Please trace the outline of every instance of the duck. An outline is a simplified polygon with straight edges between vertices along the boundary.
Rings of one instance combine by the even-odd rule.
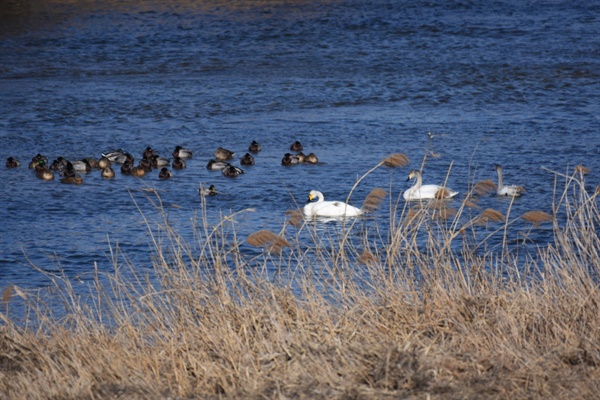
[[[198,190],[200,196],[213,196],[217,194],[217,193],[216,189],[214,185],[211,185],[207,188],[206,188],[201,185]]]
[[[78,174],[75,174],[72,176],[63,177],[60,181],[65,184],[74,184],[79,185],[83,183],[83,181],[82,177]]]
[[[217,160],[224,161],[232,159],[235,154],[234,152],[221,147],[219,147],[215,152],[215,156]]]
[[[497,194],[499,196],[512,196],[517,197],[521,196],[523,189],[522,187],[514,185],[503,185],[502,172],[502,167],[496,163],[495,168],[498,175],[498,179]]]
[[[158,177],[160,178],[158,179],[167,179],[171,178],[172,174],[172,173],[168,168],[164,167],[160,170]]]
[[[186,168],[186,164],[184,160],[183,159],[179,157],[175,157],[172,164],[173,169],[181,170],[182,169]]]
[[[289,153],[286,153],[282,159],[281,163],[285,166],[294,165],[300,163],[300,161],[299,157],[296,156]]]
[[[244,171],[241,169],[232,165],[227,166],[221,170],[223,175],[229,177],[236,177],[239,175],[244,174]]]
[[[174,158],[179,158],[184,159],[191,158],[193,154],[191,150],[184,148],[181,146],[176,146],[175,149],[172,154]]]
[[[170,159],[163,157],[159,156],[158,154],[154,154],[150,160],[153,168],[158,168],[165,167],[170,165]]]
[[[74,161],[70,164],[72,164],[73,168],[76,172],[83,172],[87,173],[91,171],[92,169],[91,165],[87,159],[84,159],[80,160]]]
[[[262,150],[262,146],[257,142],[254,139],[250,145],[248,150],[253,153],[257,153],[261,151]]]
[[[145,168],[139,165],[134,167],[131,170],[131,175],[135,177],[143,177],[147,172]]]
[[[76,175],[76,172],[72,163],[68,161],[66,161],[66,163],[64,167],[60,172],[60,174],[64,177],[71,177]]]
[[[53,180],[54,178],[54,174],[46,167],[46,163],[43,159],[39,159],[36,166],[34,168],[36,175],[39,179],[46,180]]]
[[[125,163],[125,161],[129,160],[132,164],[133,162],[133,157],[128,153],[120,149],[106,153],[101,153],[101,156],[108,159],[111,162],[121,164]]]
[[[296,141],[290,146],[290,150],[297,152],[301,151],[303,150],[303,146],[300,141]]]
[[[311,164],[317,164],[319,160],[315,154],[311,152],[306,156],[305,157],[305,162]]]
[[[151,160],[154,155],[155,155],[155,151],[149,146],[143,151],[142,156],[142,158],[147,158],[145,159]]]
[[[60,172],[64,170],[64,169],[67,165],[67,161],[66,159],[62,157],[58,157],[53,161],[49,167],[50,170]]]
[[[99,162],[97,159],[91,158],[87,157],[89,158],[86,158],[82,159],[83,161],[88,163],[92,169],[99,169]]]
[[[408,180],[415,179],[414,185],[409,189],[404,192],[403,196],[406,201],[426,199],[446,199],[454,197],[458,192],[439,185],[432,184],[422,185],[422,177],[420,171],[416,170],[411,170],[407,179]]]
[[[104,178],[110,178],[108,179],[115,177],[115,172],[112,168],[111,166],[107,166],[102,169],[101,176]]]
[[[126,161],[122,164],[121,169],[121,173],[124,175],[131,175],[134,167],[133,168],[133,163],[129,161]]]
[[[152,165],[150,160],[145,158],[142,158],[138,164],[139,167],[143,169],[144,169],[145,172],[150,172],[152,168]]]
[[[218,161],[213,159],[209,160],[209,161],[207,165],[207,169],[212,170],[221,170],[226,167],[230,165],[228,162],[222,161]]]
[[[254,157],[248,153],[247,153],[241,158],[240,163],[242,165],[254,165],[255,163]]]
[[[345,203],[344,201],[324,201],[324,195],[319,191],[311,190],[308,197],[308,204],[304,205],[303,212],[306,217],[333,217],[337,218],[344,217],[356,217],[361,215],[364,213],[361,209]],[[317,202],[313,202],[316,198]]]
[[[42,160],[46,163],[48,162],[48,157],[44,156],[39,153],[35,156],[34,156],[29,164],[29,168],[32,169],[33,169],[37,166],[39,161]]]
[[[99,159],[98,163],[98,167],[101,169],[105,169],[107,167],[111,167],[112,165],[111,161],[107,158],[103,156]]]
[[[16,157],[8,157],[6,161],[6,167],[9,168],[16,168],[20,166],[21,165],[20,161],[15,158]]]

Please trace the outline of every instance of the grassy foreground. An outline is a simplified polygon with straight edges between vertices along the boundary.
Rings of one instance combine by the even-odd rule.
[[[555,212],[565,216],[545,223],[553,225],[554,243],[523,262],[506,247],[491,252],[477,231],[507,237],[507,227],[520,217],[537,224],[547,219],[548,214],[534,212],[517,217],[474,208],[477,190],[455,211],[438,202],[396,210],[390,218],[391,232],[376,240],[369,234],[362,244],[346,235],[324,238],[313,228],[290,215],[290,225],[277,234],[263,230],[246,238],[238,238],[231,222],[236,216],[225,217],[216,227],[203,223],[196,244],[187,243],[165,223],[154,231],[156,280],[122,278],[125,265],[117,265],[115,274],[99,279],[90,302],[76,297],[65,277],[52,276],[69,315],[55,316],[45,301],[14,287],[4,289],[4,312],[19,295],[28,301],[38,323],[34,329],[15,324],[0,312],[0,399],[102,399],[107,398],[150,399],[234,398],[253,399],[309,398],[314,399],[537,399],[597,399],[600,392],[600,255],[598,191],[591,195],[582,190],[582,174],[565,178],[567,190],[556,198]],[[264,252],[253,258],[239,249],[250,245],[263,247]],[[299,237],[314,237],[314,246],[305,246]],[[281,272],[273,275],[273,266]]]

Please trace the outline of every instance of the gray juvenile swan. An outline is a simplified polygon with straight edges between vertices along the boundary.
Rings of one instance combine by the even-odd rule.
[[[497,195],[502,196],[514,196],[516,197],[521,196],[523,189],[522,187],[514,185],[508,185],[504,186],[502,176],[502,167],[496,163],[495,168],[496,172],[497,170],[498,178]]]

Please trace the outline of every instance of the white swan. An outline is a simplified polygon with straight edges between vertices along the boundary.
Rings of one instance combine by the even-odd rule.
[[[442,186],[432,184],[422,185],[422,178],[421,173],[417,170],[412,170],[409,174],[407,181],[414,178],[415,182],[412,187],[404,192],[403,196],[406,201],[425,199],[444,199],[451,198],[457,194],[458,192]]]
[[[354,217],[362,215],[363,211],[356,207],[349,205],[342,201],[324,201],[324,197],[322,193],[313,189],[309,194],[308,199],[309,203],[304,206],[303,210],[305,217]],[[315,199],[318,200],[315,202],[310,202]]]
[[[513,185],[508,185],[504,186],[502,176],[502,167],[496,163],[495,168],[496,172],[497,170],[498,178],[497,195],[502,196],[514,196],[516,197],[521,196],[523,188],[519,186]]]

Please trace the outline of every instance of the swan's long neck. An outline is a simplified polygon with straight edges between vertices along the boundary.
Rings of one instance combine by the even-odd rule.
[[[416,174],[415,172],[415,182],[413,186],[412,185],[412,189],[416,191],[417,190],[422,186],[422,178],[421,174],[417,172]]]
[[[502,190],[503,186],[502,174],[502,170],[501,168],[497,168],[498,180],[498,191]]]
[[[316,193],[317,197],[317,202],[323,202],[324,200],[324,195],[320,192],[318,192]]]

